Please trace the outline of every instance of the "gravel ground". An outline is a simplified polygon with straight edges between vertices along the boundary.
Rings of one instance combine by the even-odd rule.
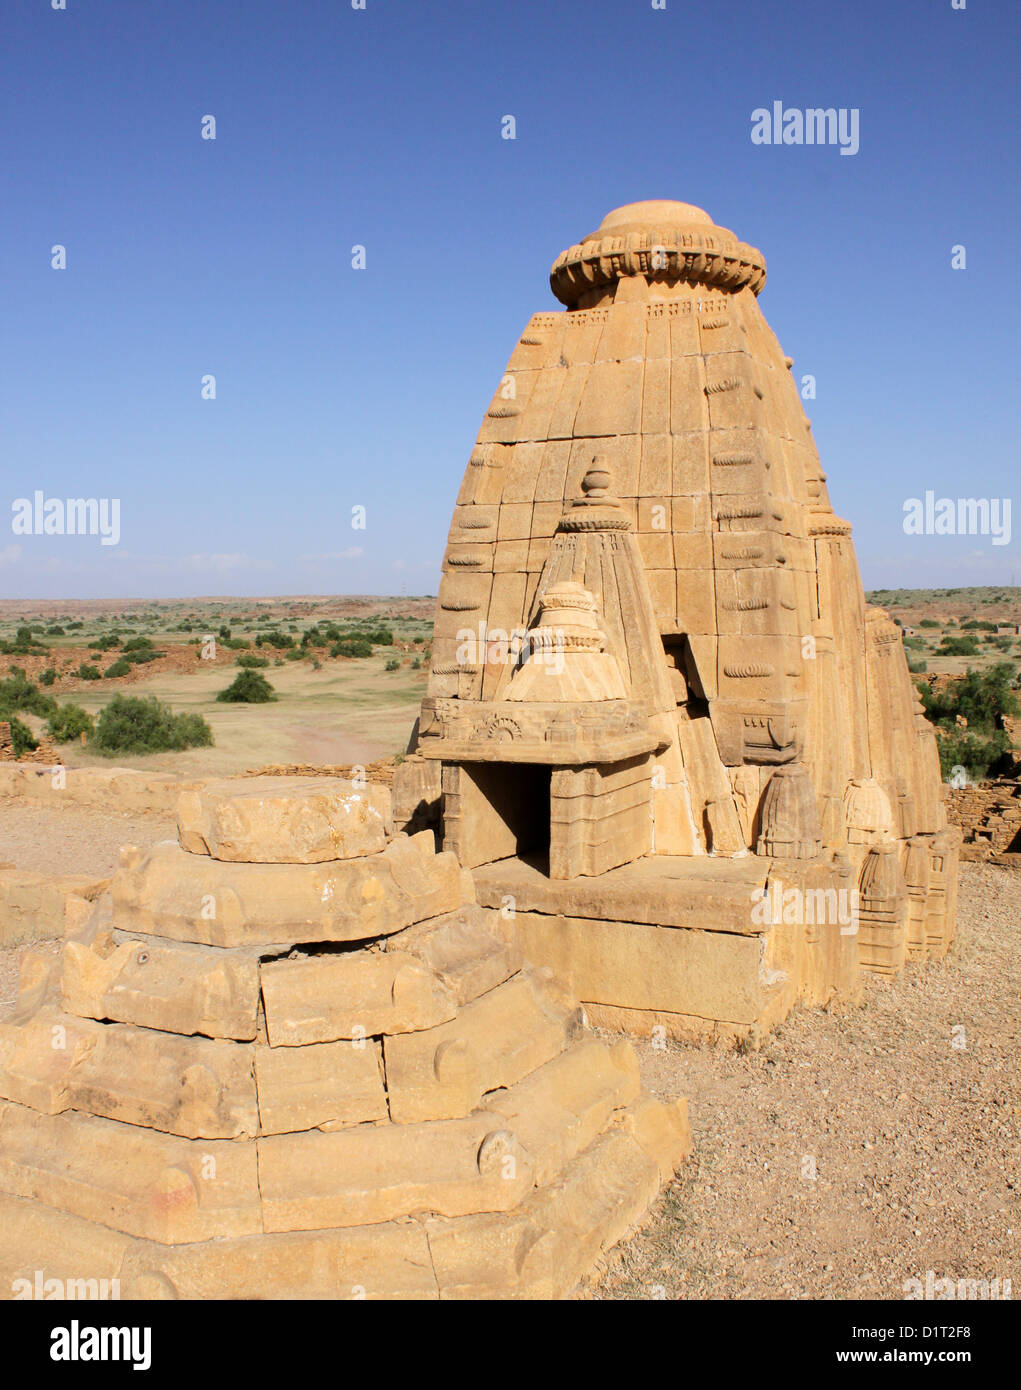
[[[49,874],[93,874],[101,878],[112,874],[117,864],[120,845],[134,844],[144,848],[160,840],[177,837],[176,820],[145,813],[124,813],[97,809],[80,803],[35,803],[17,798],[0,798],[0,863],[11,864],[20,869]]]
[[[903,1298],[908,1278],[1009,1279],[1021,1295],[1019,1000],[1021,996],[1021,873],[987,865],[964,864],[957,941],[950,957],[932,965],[909,965],[896,981],[867,976],[864,1007],[843,1012],[797,1011],[758,1053],[637,1041],[646,1087],[659,1096],[688,1096],[696,1153],[681,1175],[664,1191],[640,1231],[610,1254],[601,1277],[582,1296],[608,1299]],[[112,814],[78,806],[42,807],[0,800],[0,862],[52,873],[111,873],[121,843],[149,844],[174,835],[174,823],[150,816]],[[11,1012],[21,950],[0,950],[0,1019]]]
[[[646,1086],[658,1095],[688,1095],[696,1153],[681,1176],[664,1192],[640,1232],[610,1254],[606,1270],[588,1297],[695,1299],[903,1299],[909,1278],[1011,1279],[1015,1297],[1021,1296],[1019,1001],[1021,994],[1021,874],[1014,870],[965,863],[962,872],[957,942],[944,962],[909,966],[895,981],[868,976],[863,1008],[838,1013],[799,1011],[756,1054],[672,1044],[660,1051],[638,1042]]]

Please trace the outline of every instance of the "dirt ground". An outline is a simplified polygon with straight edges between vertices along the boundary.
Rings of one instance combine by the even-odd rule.
[[[895,980],[867,977],[864,1007],[842,1013],[796,1012],[758,1053],[741,1054],[669,1043],[663,1052],[638,1042],[646,1085],[659,1096],[688,1095],[696,1151],[685,1172],[663,1193],[642,1230],[610,1255],[604,1275],[588,1297],[694,1299],[903,1299],[909,1278],[1011,1279],[1015,1298],[1021,1294],[1021,1114],[1019,997],[1021,993],[1021,874],[1014,870],[965,863],[962,870],[957,943],[944,962],[910,966]]]
[[[867,978],[864,1007],[846,1012],[798,1011],[756,1054],[677,1044],[636,1043],[646,1085],[655,1095],[689,1097],[695,1147],[693,1159],[659,1199],[641,1230],[607,1257],[603,1274],[580,1295],[599,1299],[903,1299],[908,1278],[1009,1278],[1021,1293],[1019,1002],[1021,994],[1021,873],[984,865],[963,864],[958,941],[945,962],[908,968],[897,980]],[[0,861],[49,872],[111,872],[120,843],[149,844],[174,834],[173,823],[149,816],[117,816],[71,805],[44,808],[11,801],[0,803]],[[0,1019],[9,1014],[15,996],[20,950],[0,951]]]

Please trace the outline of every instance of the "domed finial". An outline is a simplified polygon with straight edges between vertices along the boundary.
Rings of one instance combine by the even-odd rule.
[[[734,292],[748,286],[757,295],[765,280],[765,264],[760,251],[738,240],[732,231],[714,224],[708,213],[692,204],[671,200],[650,200],[625,205],[608,213],[598,228],[559,256],[551,269],[550,282],[554,295],[570,309],[592,307],[621,281],[636,276],[662,284],[700,284]]]

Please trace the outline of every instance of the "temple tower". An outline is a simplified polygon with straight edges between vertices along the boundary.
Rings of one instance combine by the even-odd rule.
[[[897,626],[865,601],[848,523],[835,515],[791,366],[758,308],[766,267],[762,255],[689,203],[661,201],[628,204],[555,260],[549,281],[564,310],[534,314],[521,334],[483,421],[458,496],[443,563],[429,685],[413,747],[419,758],[403,775],[442,793],[445,843],[485,883],[507,890],[522,864],[542,880],[544,911],[575,914],[582,879],[632,870],[648,877],[650,859],[681,886],[748,875],[740,863],[753,854],[765,874],[783,861],[787,883],[810,869],[843,884],[865,857],[849,844],[847,814],[861,815],[851,789],[867,783],[889,804],[897,873],[907,867],[908,841],[946,835],[935,743],[918,711]],[[577,623],[549,615],[565,584],[577,586],[606,679],[580,679]],[[589,1004],[621,1007],[624,997],[598,1000],[581,974],[580,995]],[[849,939],[841,949],[849,979],[860,966]],[[914,872],[915,917],[927,919]]]

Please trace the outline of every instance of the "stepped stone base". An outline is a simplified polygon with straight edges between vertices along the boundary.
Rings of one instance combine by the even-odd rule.
[[[121,1298],[543,1298],[564,1296],[641,1217],[691,1149],[686,1103],[661,1104],[642,1094],[636,1058],[628,1044],[607,1045],[587,1033],[580,1008],[523,954],[517,925],[473,901],[472,883],[450,854],[436,854],[432,833],[385,838],[392,816],[386,789],[283,778],[217,784],[182,797],[180,845],[125,850],[111,892],[72,925],[61,955],[27,954],[14,1018],[0,1028],[0,1287],[13,1293],[53,1280],[117,1282]]]
[[[549,1188],[532,1194],[513,1211],[446,1219],[426,1215],[353,1227],[263,1234],[174,1245],[131,1237],[108,1226],[29,1200],[0,1195],[0,1220],[6,1233],[0,1252],[0,1287],[14,1294],[39,1282],[117,1281],[121,1299],[451,1299],[558,1298],[569,1294],[607,1250],[639,1223],[663,1182],[691,1153],[685,1101],[670,1107],[653,1106],[658,1121],[652,1125],[639,1106],[621,1112],[617,1124],[578,1154]]]

